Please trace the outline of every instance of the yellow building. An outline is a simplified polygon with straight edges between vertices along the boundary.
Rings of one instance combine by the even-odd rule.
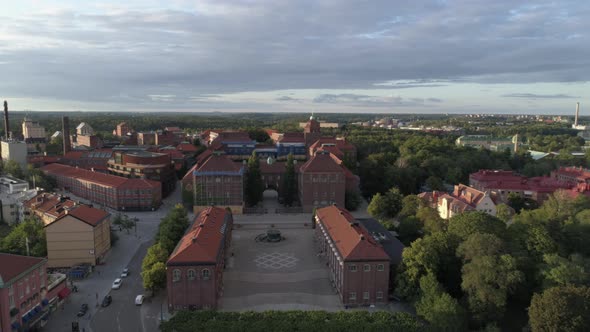
[[[110,214],[105,211],[97,209],[84,205],[80,205],[72,209],[67,211],[60,217],[49,223],[45,226],[48,258],[48,267],[69,267],[84,263],[95,265],[101,262],[106,254],[110,249]]]

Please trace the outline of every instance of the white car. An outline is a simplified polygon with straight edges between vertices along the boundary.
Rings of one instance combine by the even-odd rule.
[[[112,289],[118,289],[120,288],[122,283],[122,279],[119,278],[115,279],[115,280],[112,285]]]
[[[143,302],[145,297],[144,295],[137,295],[135,299],[135,304],[138,305],[142,305]]]
[[[128,277],[129,273],[129,269],[127,268],[125,268],[122,273],[121,276],[123,278],[124,278]]]

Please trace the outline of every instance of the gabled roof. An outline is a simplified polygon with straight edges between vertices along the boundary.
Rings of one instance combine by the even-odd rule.
[[[377,242],[378,242],[390,258],[391,262],[394,264],[400,264],[402,260],[402,254],[405,247],[401,241],[397,238],[380,223],[376,220],[371,218],[364,219],[357,219],[360,224],[373,238]]]
[[[283,143],[305,143],[305,137],[303,133],[297,132],[290,132],[288,133],[284,133],[278,140],[278,142]]]
[[[33,268],[42,266],[41,265],[47,260],[44,258],[16,255],[5,253],[0,253],[0,288],[3,288],[5,284],[9,283],[22,274]]]
[[[359,226],[359,224],[347,210],[334,206],[329,206],[316,210],[316,216],[320,221],[342,257],[344,261],[390,260],[390,258],[379,243],[378,244],[367,230]]]
[[[193,144],[187,143],[179,143],[176,148],[178,151],[185,152],[195,152],[199,149]]]
[[[102,185],[114,187],[123,187],[128,189],[153,188],[161,187],[160,182],[136,178],[131,179],[108,174],[101,173],[88,170],[55,163],[41,167],[40,169],[44,172],[54,176],[61,176],[70,178],[74,178]]]
[[[242,167],[241,164],[233,162],[227,155],[221,154],[212,154],[209,158],[202,163],[196,170],[196,172],[201,173],[226,172],[233,172],[237,173],[242,171]]]
[[[67,215],[71,215],[80,220],[94,227],[99,224],[102,220],[106,219],[110,214],[106,211],[82,204],[79,204],[74,201],[59,195],[48,193],[42,193],[23,203],[25,207],[36,212],[51,216],[53,220],[47,223],[46,226],[56,221],[61,219]]]
[[[229,231],[231,226],[225,223],[227,214],[231,214],[226,209],[217,207],[209,207],[201,212],[195,219],[185,234],[181,239],[167,261],[167,266],[199,264],[208,263],[215,264],[217,261],[218,254],[221,249],[224,242],[225,233]]]
[[[104,220],[110,216],[108,212],[85,205],[80,205],[63,214],[60,218],[53,222],[63,219],[66,215],[70,215],[81,221],[86,223],[93,227],[97,226],[100,222]]]
[[[313,151],[320,148],[323,145],[334,145],[339,149],[342,151],[352,151],[356,149],[356,147],[352,144],[348,142],[343,138],[325,137],[321,137],[323,138],[320,138],[311,145],[310,148]]]
[[[300,171],[305,173],[306,172],[331,173],[339,173],[344,172],[342,168],[328,153],[320,152],[314,156],[304,164],[301,166]]]

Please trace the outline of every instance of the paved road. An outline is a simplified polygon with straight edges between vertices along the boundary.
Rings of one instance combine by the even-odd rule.
[[[140,294],[144,294],[140,272],[142,260],[148,248],[152,243],[152,241],[141,243],[138,250],[129,263],[130,275],[124,279],[121,288],[117,290],[112,290],[110,293],[113,299],[112,304],[105,308],[100,308],[95,314],[92,320],[91,325],[92,330],[96,332],[103,331],[119,331],[140,332],[145,330],[142,326],[142,321],[140,313],[140,307],[134,304],[135,297]]]

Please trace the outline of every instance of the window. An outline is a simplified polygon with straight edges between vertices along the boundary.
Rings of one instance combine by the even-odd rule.
[[[369,300],[370,298],[369,292],[365,292],[367,291],[363,292],[363,300]]]
[[[355,265],[349,265],[349,271],[352,272],[356,272],[357,270],[357,266]]]
[[[18,287],[19,294],[19,298],[21,298],[21,300],[24,296],[24,294],[22,282],[19,282]]]
[[[187,276],[189,280],[194,280],[196,275],[196,274],[195,270],[191,269],[190,268],[187,272]]]
[[[352,301],[356,300],[356,292],[349,292],[349,300],[353,300]]]
[[[15,306],[14,297],[13,295],[9,295],[9,308],[14,308]]]
[[[173,282],[177,282],[180,281],[181,277],[181,271],[179,269],[175,269],[174,271],[173,269]]]
[[[382,300],[383,298],[383,292],[381,291],[377,291],[376,294],[376,299],[378,300]]]
[[[384,271],[384,264],[378,264],[377,267],[377,271]]]
[[[366,272],[370,272],[371,268],[372,267],[368,264],[365,264],[363,269],[365,273]]]
[[[203,269],[202,271],[202,275],[203,279],[208,280],[210,276],[210,272],[209,269]]]

